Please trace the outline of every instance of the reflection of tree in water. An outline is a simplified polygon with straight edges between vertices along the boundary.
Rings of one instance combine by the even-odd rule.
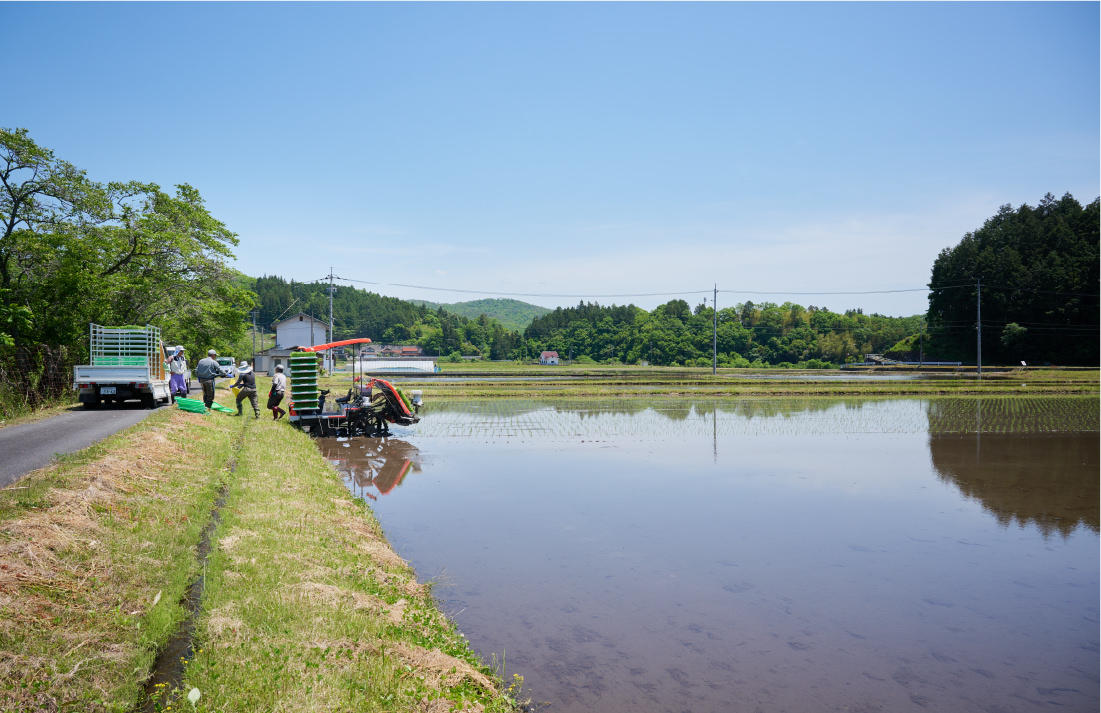
[[[437,402],[426,405],[423,414],[446,413],[494,416],[502,418],[512,418],[546,410],[588,418],[600,417],[606,415],[635,415],[651,411],[675,421],[685,420],[696,414],[724,413],[746,418],[764,418],[824,411],[841,406],[848,410],[861,410],[866,400],[817,398],[811,399],[746,399],[717,401],[700,399],[635,397],[621,399],[535,402],[527,400],[471,400],[451,402]]]
[[[400,484],[409,472],[421,472],[418,449],[405,441],[393,438],[359,438],[348,441],[339,441],[335,439],[318,439],[320,449],[324,457],[332,462],[354,486],[353,494],[374,499],[389,493]],[[376,490],[377,494],[369,491]]]
[[[1045,537],[1057,532],[1067,538],[1080,524],[1095,532],[1099,531],[1098,481],[1099,451],[1097,433],[1015,434],[933,434],[928,438],[932,461],[939,478],[954,485],[966,496],[975,499],[1005,527],[1015,523],[1022,527],[1031,524],[1037,526]]]

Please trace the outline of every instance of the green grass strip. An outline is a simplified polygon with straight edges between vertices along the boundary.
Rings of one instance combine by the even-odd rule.
[[[156,696],[156,711],[389,711],[514,710],[511,694],[438,608],[429,590],[391,549],[364,501],[354,499],[308,437],[281,421],[193,414],[173,408],[156,411],[139,425],[28,476],[0,495],[0,711],[108,711],[127,713],[144,704],[143,686],[158,652],[188,614],[180,603],[188,585],[199,576],[196,548],[219,491],[227,492],[205,571],[203,609],[195,619],[195,657],[185,665],[183,686]],[[186,696],[197,688],[194,706]]]

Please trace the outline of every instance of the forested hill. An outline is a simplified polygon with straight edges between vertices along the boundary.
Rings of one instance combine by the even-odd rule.
[[[930,301],[928,316],[931,328],[938,331],[943,353],[957,359],[975,359],[976,349],[974,327],[980,300],[984,334],[983,357],[991,363],[1045,362],[1097,366],[1099,359],[1098,320],[1098,294],[1101,281],[1099,238],[1101,231],[1101,198],[1084,206],[1068,193],[1058,200],[1050,192],[1035,207],[1025,204],[1016,209],[1006,204],[978,230],[966,234],[957,246],[941,252],[932,269]]]
[[[888,317],[855,309],[840,313],[813,306],[747,302],[719,310],[717,321],[717,352],[719,365],[736,367],[782,365],[817,367],[857,360],[870,353],[916,361],[920,349],[927,360],[976,362],[979,333],[983,335],[985,363],[1047,362],[1077,365],[1098,364],[1099,235],[1101,228],[1101,198],[1083,207],[1068,193],[1058,200],[1049,193],[1035,208],[1004,206],[978,230],[966,234],[957,246],[943,250],[932,269],[928,315]],[[495,359],[536,359],[543,350],[582,362],[710,366],[712,357],[714,312],[703,303],[693,310],[685,300],[675,299],[650,311],[631,305],[609,307],[589,302],[549,311],[514,300],[482,300],[454,305],[409,302],[339,285],[334,296],[335,337],[367,336],[376,341],[413,343],[442,356],[482,355]],[[288,283],[277,277],[263,277],[250,286],[257,293],[263,325],[299,311],[328,319],[327,285]],[[981,279],[982,331],[977,329]],[[528,319],[528,309],[544,311]]]
[[[838,364],[871,353],[885,353],[905,338],[921,331],[922,316],[899,318],[864,314],[859,309],[840,314],[812,306],[805,308],[798,304],[746,303],[719,310],[717,336],[718,362],[722,366],[793,365],[822,366],[826,362]],[[673,300],[649,312],[633,305],[608,307],[584,302],[575,307],[559,309],[533,321],[524,333],[524,347],[529,353],[538,349],[555,350],[565,359],[572,353],[574,360],[635,363],[641,360],[660,365],[711,365],[713,341],[713,311],[701,304],[693,311],[684,300]]]
[[[712,349],[712,311],[701,304],[693,311],[684,300],[674,300],[649,312],[633,305],[607,307],[592,303],[548,311],[530,321],[522,336],[476,306],[534,307],[514,300],[483,300],[463,304],[478,311],[475,318],[451,312],[452,306],[402,300],[338,284],[333,297],[334,335],[336,339],[365,336],[376,342],[415,344],[436,355],[479,355],[494,359],[533,359],[546,349],[581,361],[633,363],[644,361],[661,365],[710,365]],[[727,366],[839,363],[870,353],[886,352],[902,340],[921,331],[921,317],[895,318],[864,314],[858,309],[840,315],[811,306],[746,303],[719,311],[718,334],[718,361]],[[328,283],[297,283],[267,275],[244,285],[256,292],[259,309],[258,323],[267,327],[282,318],[301,312],[328,321]]]
[[[551,312],[551,309],[512,299],[482,299],[478,300],[449,304],[415,300],[414,304],[423,304],[432,309],[437,309],[442,306],[447,312],[475,319],[484,314],[489,318],[495,319],[508,329],[523,330],[536,318]]]

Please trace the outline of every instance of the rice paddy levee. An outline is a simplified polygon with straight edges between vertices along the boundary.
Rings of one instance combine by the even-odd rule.
[[[189,414],[173,408],[156,412],[139,425],[24,478],[0,495],[0,711],[105,711],[172,710],[293,711],[320,710],[505,711],[517,708],[510,692],[437,607],[429,589],[391,549],[365,503],[354,500],[307,436],[282,422]],[[190,631],[190,645],[182,647],[182,671],[170,684],[149,686],[158,655],[182,630]],[[200,578],[204,586],[199,608],[189,612],[188,591]],[[201,562],[196,552],[210,524],[209,555]]]

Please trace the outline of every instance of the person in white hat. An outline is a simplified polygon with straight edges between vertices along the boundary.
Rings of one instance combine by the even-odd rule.
[[[184,374],[187,372],[187,365],[184,346],[180,345],[173,348],[174,352],[169,361],[170,381],[170,390],[174,397],[188,397],[188,390]]]
[[[254,417],[258,420],[259,414],[257,400],[257,390],[255,380],[255,374],[246,360],[242,360],[238,368],[238,379],[230,388],[239,388],[236,398],[237,412],[237,416],[243,416],[243,400],[247,397],[250,402],[254,412]]]

